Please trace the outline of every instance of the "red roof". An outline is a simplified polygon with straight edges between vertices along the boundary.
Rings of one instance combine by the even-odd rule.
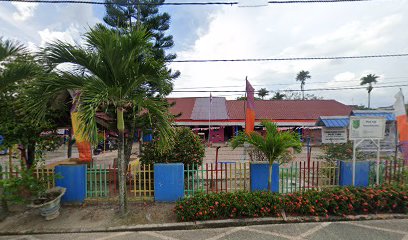
[[[195,97],[191,97],[189,98],[169,98],[167,99],[169,103],[174,103],[174,104],[170,109],[170,113],[174,115],[177,115],[181,113],[181,115],[176,119],[181,120],[190,120],[191,118],[191,114],[195,104]]]
[[[255,111],[257,120],[269,119],[278,120],[316,120],[321,116],[332,116],[349,115],[352,110],[352,108],[334,100],[259,100],[255,100]],[[196,97],[191,97],[189,98],[170,98],[167,100],[171,103],[175,103],[175,105],[170,108],[170,112],[175,115],[181,113],[181,116],[176,119],[187,121],[191,120],[192,113],[195,103]],[[244,100],[227,100],[226,104],[229,120],[245,120],[244,105]]]
[[[255,103],[256,120],[270,119],[279,120],[316,120],[321,116],[349,115],[352,109],[352,108],[334,100],[257,100]],[[230,119],[245,119],[244,108],[244,100],[229,100],[227,103],[228,114]]]

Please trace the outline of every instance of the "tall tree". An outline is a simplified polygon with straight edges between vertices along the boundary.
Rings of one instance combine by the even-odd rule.
[[[361,78],[360,81],[361,79],[360,85],[368,85],[367,89],[368,93],[368,108],[370,108],[371,92],[373,89],[372,83],[377,83],[377,79],[380,77],[373,74],[369,74],[366,76]]]
[[[241,146],[246,142],[250,144],[257,149],[263,153],[268,160],[269,164],[268,191],[272,190],[271,189],[272,183],[272,169],[273,163],[277,161],[286,154],[289,148],[294,148],[295,152],[300,152],[302,145],[300,141],[299,137],[296,133],[292,132],[284,131],[278,131],[278,128],[276,124],[268,121],[263,121],[262,124],[266,129],[265,136],[259,133],[254,131],[249,134],[243,132],[238,135],[231,140],[233,150],[234,149],[239,146]]]
[[[152,50],[152,45],[146,32],[142,29],[119,35],[116,30],[111,30],[99,24],[88,32],[85,36],[85,46],[73,45],[59,41],[49,44],[45,50],[45,58],[56,66],[67,62],[72,65],[73,69],[65,69],[60,72],[58,77],[53,79],[45,78],[39,82],[37,88],[43,90],[42,94],[33,99],[31,107],[32,111],[31,117],[41,119],[46,105],[44,100],[50,99],[57,93],[63,90],[71,90],[80,92],[80,100],[78,108],[79,117],[84,123],[83,130],[93,143],[97,141],[97,135],[96,112],[106,109],[115,109],[116,128],[119,134],[118,155],[119,205],[121,214],[125,214],[127,210],[126,185],[125,140],[125,131],[127,131],[124,119],[128,116],[136,121],[142,110],[155,120],[155,128],[164,147],[170,142],[174,134],[170,121],[172,117],[167,113],[164,102],[150,96],[156,90],[155,86],[161,86],[160,82],[170,82],[170,77],[162,59],[156,59]]]
[[[38,70],[38,66],[31,61],[27,61],[27,51],[25,47],[20,43],[9,40],[4,40],[0,36],[0,91],[4,90],[8,85],[15,84],[20,81],[28,78],[32,78]]]
[[[299,81],[301,85],[302,96],[302,100],[304,100],[304,88],[306,80],[311,78],[309,71],[305,71],[303,70],[299,72],[296,77],[296,81]]]
[[[153,51],[155,58],[165,61],[169,61],[175,59],[177,55],[165,53],[174,46],[173,36],[166,33],[170,26],[170,21],[171,17],[168,13],[159,11],[160,6],[164,3],[164,0],[105,0],[106,4],[106,14],[103,21],[112,28],[123,34],[138,29],[143,28],[149,32],[152,37],[150,41],[153,43]],[[131,151],[135,130],[131,128],[127,138],[125,152],[127,163],[130,159]],[[164,96],[170,93],[173,87],[170,81],[163,86],[157,86],[157,92]],[[169,74],[173,80],[177,78],[181,72],[168,69]],[[130,118],[125,118],[125,125],[134,125],[134,121]],[[141,121],[137,128],[143,133],[143,129],[147,129]],[[143,148],[140,141],[139,148]],[[150,84],[153,87],[154,82]]]
[[[154,45],[153,45],[155,57],[167,60],[172,60],[176,58],[176,54],[166,54],[165,51],[173,47],[174,43],[172,35],[166,35],[166,31],[170,28],[170,20],[171,18],[169,14],[165,12],[159,12],[159,7],[163,4],[165,0],[106,0],[105,2],[110,4],[105,4],[106,14],[103,19],[106,24],[113,28],[124,32],[142,27],[142,26],[151,33],[154,40]]]
[[[264,97],[268,95],[269,95],[269,91],[265,88],[261,88],[258,92],[257,94],[263,101],[264,99]]]
[[[273,100],[283,100],[284,99],[286,95],[279,92],[276,92],[272,98],[270,99]]]

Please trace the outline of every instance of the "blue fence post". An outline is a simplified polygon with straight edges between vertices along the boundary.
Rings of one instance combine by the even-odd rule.
[[[79,165],[60,165],[55,167],[55,173],[57,177],[55,181],[56,185],[57,186],[66,188],[66,191],[61,200],[61,202],[66,203],[83,203],[86,197],[86,178],[87,164],[81,164]]]
[[[355,182],[355,186],[363,187],[367,187],[369,184],[369,178],[370,166],[369,161],[362,161],[360,162],[356,162],[356,171]],[[352,186],[352,162],[340,161],[340,168],[339,185],[342,186]]]
[[[154,164],[154,195],[155,201],[160,202],[174,202],[184,197],[184,163],[170,163],[168,164]]]
[[[269,167],[269,163],[251,163],[250,166],[250,179],[251,191],[267,191],[268,187]],[[272,182],[271,191],[274,192],[279,192],[279,164],[275,163],[274,163],[272,167]]]

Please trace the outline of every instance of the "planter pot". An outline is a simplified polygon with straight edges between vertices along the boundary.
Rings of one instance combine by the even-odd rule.
[[[47,191],[48,194],[55,194],[55,198],[44,203],[38,204],[32,204],[31,207],[35,208],[39,208],[40,212],[40,215],[44,217],[46,221],[47,220],[51,220],[57,218],[59,215],[60,204],[61,198],[65,193],[66,189],[61,187],[56,187]]]

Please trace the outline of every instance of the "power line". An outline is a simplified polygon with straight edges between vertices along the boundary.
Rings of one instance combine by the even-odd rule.
[[[244,93],[247,91],[241,90],[173,90],[174,93],[178,92],[183,93],[181,92],[190,93],[211,93],[209,92],[216,93]],[[349,87],[328,88],[303,89],[305,90],[302,91],[325,91],[344,90],[365,89],[367,88],[363,86],[351,86]],[[403,87],[408,86],[408,84],[401,84],[397,85],[378,85],[374,87],[376,88],[384,88]],[[281,90],[272,90],[269,92],[298,92],[303,90],[291,89],[283,89]],[[258,91],[253,91],[256,92]]]
[[[359,59],[378,58],[401,57],[407,57],[408,53],[402,53],[400,54],[384,54],[372,55],[350,56],[343,56],[321,57],[300,57],[278,58],[258,58],[236,59],[201,59],[179,60],[172,60],[168,62],[181,63],[196,63],[219,62],[252,62],[275,61],[292,61],[319,60],[334,60],[355,59]]]
[[[12,2],[31,3],[54,4],[80,4],[101,5],[128,5],[126,4],[121,4],[112,2],[92,1],[70,0],[0,0],[0,2]],[[137,3],[132,5],[156,6],[164,5],[165,6],[193,6],[214,5],[228,5],[230,6],[239,5],[239,2],[165,2],[160,4],[158,3],[149,3],[143,2],[145,3]],[[268,4],[297,4],[320,3],[332,3],[353,2],[364,2],[375,1],[373,0],[300,0],[294,1],[268,1]]]
[[[230,85],[228,86],[218,86],[204,87],[206,86],[189,87],[177,88],[177,90],[200,89],[208,89],[227,88],[243,88],[246,86],[242,85],[238,86],[236,85],[234,86]],[[352,79],[354,80],[334,81],[328,81],[312,82],[306,83],[309,85],[313,84],[328,83],[350,82],[360,81],[360,79]],[[282,86],[295,85],[299,83],[270,83],[272,84],[264,85],[258,85],[256,84],[251,86],[263,87],[268,86]],[[407,81],[394,81],[390,82],[386,82],[386,84],[395,83],[404,83]],[[385,79],[396,79],[394,78],[382,78]],[[400,78],[408,78],[408,77],[397,77]],[[380,85],[374,85],[377,86],[382,86]]]

